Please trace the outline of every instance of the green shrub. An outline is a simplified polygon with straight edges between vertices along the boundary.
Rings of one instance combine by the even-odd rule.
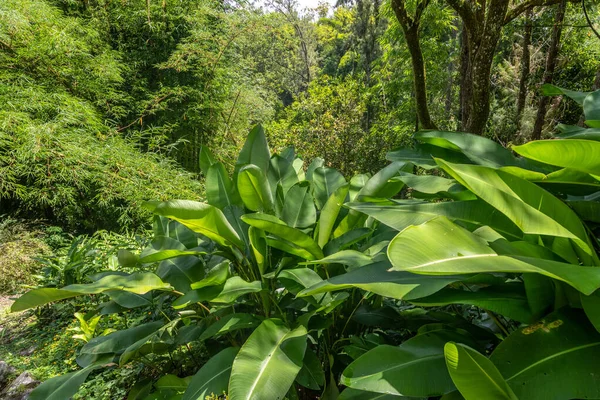
[[[36,281],[33,275],[39,272],[40,268],[36,258],[50,253],[51,249],[46,244],[43,239],[43,232],[32,230],[31,226],[15,220],[4,217],[0,224],[0,294],[12,294],[24,291],[22,285],[33,285]]]

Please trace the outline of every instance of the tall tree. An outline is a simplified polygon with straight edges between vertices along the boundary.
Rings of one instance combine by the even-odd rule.
[[[430,0],[419,0],[416,7],[415,13],[411,16],[407,11],[405,0],[391,0],[392,8],[401,26],[411,56],[412,68],[414,79],[414,88],[417,111],[417,122],[416,126],[425,129],[437,129],[431,118],[427,101],[427,94],[425,65],[423,55],[420,44],[419,33],[421,25],[421,19],[425,10],[430,3]]]
[[[518,126],[520,127],[521,116],[524,108],[527,95],[527,84],[529,77],[531,56],[530,53],[530,48],[532,32],[532,20],[533,10],[530,9],[526,14],[525,19],[525,24],[522,43],[521,66],[519,84],[519,89],[517,101],[517,108],[516,117]]]
[[[556,12],[552,36],[547,55],[544,75],[543,76],[542,84],[547,84],[552,83],[559,49],[562,30],[562,26],[566,9],[566,0],[561,0]],[[542,96],[540,99],[532,136],[533,141],[534,140],[540,139],[550,98],[547,96]]]

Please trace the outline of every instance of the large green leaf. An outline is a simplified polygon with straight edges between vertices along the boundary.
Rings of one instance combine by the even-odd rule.
[[[236,170],[239,170],[243,166],[249,164],[253,164],[259,167],[263,172],[266,175],[270,162],[270,153],[265,135],[262,126],[257,125],[250,132],[236,162]]]
[[[490,359],[498,369],[518,398],[530,400],[553,400],[595,398],[600,398],[600,363],[600,334],[590,324],[582,312],[574,309],[562,309],[529,326],[522,328],[508,336],[493,352]]]
[[[437,159],[438,164],[458,181],[478,196],[511,219],[524,233],[563,237],[571,239],[577,244],[583,253],[585,263],[599,262],[593,250],[585,229],[581,222],[570,208],[557,198],[538,186],[507,172],[482,166],[453,164]]]
[[[37,387],[26,397],[31,400],[62,400],[69,399],[76,394],[80,387],[85,381],[91,372],[103,367],[112,362],[112,356],[104,357],[84,368],[76,372],[72,372],[49,379],[45,381]]]
[[[272,193],[276,192],[279,185],[284,195],[286,195],[288,191],[294,184],[298,183],[298,175],[291,162],[284,158],[276,155],[270,159],[270,167],[266,176],[267,176]]]
[[[585,117],[585,124],[592,128],[600,128],[600,90],[596,90],[586,96],[583,102],[583,109]]]
[[[198,257],[190,256],[185,256],[162,261],[156,270],[156,274],[164,281],[172,285],[177,291],[185,293],[190,290],[190,286],[191,284],[200,280],[204,277],[204,267],[203,263]]]
[[[67,286],[62,289],[46,288],[35,289],[28,292],[23,295],[14,302],[11,308],[12,312],[22,311],[31,308],[37,307],[51,302],[86,294],[96,294],[112,290],[121,290],[139,294],[144,294],[152,290],[172,290],[171,286],[167,283],[163,282],[159,277],[152,273],[148,272],[137,272],[129,275],[121,275],[114,274],[108,275],[90,284],[76,284]]]
[[[217,162],[216,158],[214,156],[207,146],[201,145],[199,152],[199,166],[205,178],[208,174],[210,167]]]
[[[550,84],[543,84],[541,88],[542,95],[549,96],[565,95],[575,101],[581,106],[583,105],[583,101],[590,92],[583,92],[573,91],[566,89],[561,88],[557,86]]]
[[[264,321],[252,334],[243,345],[233,363],[229,385],[228,395],[232,400],[243,399],[281,399],[287,392],[302,367],[302,362],[306,348],[306,328],[301,326],[293,330],[287,329],[280,320],[270,319]]]
[[[302,368],[299,372],[296,378],[296,382],[305,387],[314,390],[320,390],[321,387],[325,385],[325,376],[321,362],[313,351],[309,349],[307,349],[304,356]]]
[[[472,201],[453,201],[432,203],[417,201],[406,201],[399,203],[349,203],[345,205],[352,209],[363,213],[372,217],[386,225],[400,231],[411,225],[418,225],[428,221],[438,216],[445,216],[451,220],[460,221],[472,224],[489,226],[511,239],[521,239],[523,234],[517,226],[502,213],[480,200]]]
[[[344,371],[341,379],[341,383],[353,389],[407,396],[439,396],[454,390],[454,386],[445,366],[444,353],[444,345],[450,341],[475,345],[470,338],[451,330],[438,330],[414,337],[404,342],[400,346],[380,345],[369,351],[350,364]]]
[[[533,315],[529,308],[528,298],[522,285],[516,284],[507,284],[500,286],[485,288],[476,291],[446,288],[429,296],[422,298],[410,300],[411,303],[421,306],[434,307],[445,306],[451,304],[463,304],[474,305],[497,313],[520,322],[529,323],[532,321]]]
[[[364,186],[358,193],[356,197],[359,201],[363,197],[374,197],[376,196],[391,197],[401,190],[403,185],[394,185],[395,189],[392,193],[384,193],[387,185],[390,179],[398,174],[401,169],[407,165],[403,162],[393,162],[379,171],[368,180]],[[336,238],[351,230],[353,228],[359,223],[363,214],[351,208],[350,211],[335,230],[333,236]]]
[[[421,142],[451,150],[461,152],[475,163],[492,167],[499,167],[509,165],[516,165],[517,161],[510,151],[494,141],[479,135],[457,132],[423,131],[415,134],[415,139]]]
[[[202,341],[211,338],[219,336],[225,333],[243,329],[252,328],[259,325],[260,321],[258,318],[250,314],[240,313],[232,313],[221,318],[209,326],[200,336],[198,340]]]
[[[235,347],[230,347],[218,353],[214,356],[205,364],[200,369],[192,378],[183,396],[182,400],[205,400],[207,396],[214,395],[218,396],[227,391],[233,362],[238,353],[239,349]]]
[[[325,204],[332,194],[341,186],[345,185],[346,181],[342,174],[333,168],[323,167],[317,167],[312,174],[312,185],[315,201],[318,208],[322,209]]]
[[[340,211],[349,192],[349,185],[342,185],[332,193],[323,206],[321,212],[319,220],[317,243],[322,248],[326,245],[329,240]]]
[[[123,352],[134,343],[148,336],[160,328],[164,326],[164,322],[160,321],[156,321],[135,326],[131,328],[120,330],[103,336],[99,336],[92,339],[84,345],[80,352],[84,354],[101,354],[112,353],[119,354]]]
[[[249,240],[257,265],[262,276],[267,270],[268,264],[268,254],[267,239],[265,234],[262,230],[255,227],[250,227],[248,231]]]
[[[388,247],[388,256],[393,266],[392,270],[432,275],[448,275],[478,273],[495,273],[499,272],[514,273],[537,273],[566,282],[585,294],[589,294],[600,287],[600,268],[579,266],[532,257],[499,255],[480,237],[453,223],[444,217],[439,217],[421,225],[408,227],[394,238]]]
[[[307,288],[314,286],[323,281],[323,279],[314,271],[309,268],[294,268],[292,269],[287,269],[283,270],[279,273],[278,278],[284,285],[287,290],[293,294],[297,294]],[[317,295],[313,296],[314,300],[313,304],[318,305],[327,305],[331,300],[331,296],[327,294],[325,295]]]
[[[209,286],[221,285],[226,281],[229,276],[229,261],[223,261],[212,268],[203,279],[197,282],[192,283],[191,286],[192,289],[198,289]]]
[[[570,168],[596,175],[600,175],[600,142],[591,140],[577,139],[569,139],[567,140],[544,140],[534,141],[518,146],[514,146],[513,150],[523,156],[541,162],[566,168]]]
[[[298,296],[309,296],[322,293],[346,289],[355,287],[378,294],[385,297],[409,300],[427,296],[436,292],[442,289],[449,284],[459,281],[462,278],[454,276],[421,276],[405,272],[389,271],[390,265],[388,262],[380,262],[355,269],[345,274],[339,275],[318,283],[300,292]]]
[[[349,269],[353,269],[367,265],[372,264],[374,260],[370,256],[355,250],[343,250],[336,253],[330,255],[322,259],[318,260],[303,262],[302,264],[308,265],[331,264],[341,264],[345,265],[349,267]]]
[[[240,238],[238,234],[219,209],[208,204],[193,201],[183,200],[174,200],[160,203],[146,203],[147,208],[157,214],[177,221],[194,231],[202,234],[219,244],[225,246],[235,246],[241,249],[245,248],[244,242]]]
[[[421,398],[410,398],[405,396],[401,396],[389,394],[385,394],[372,392],[362,391],[350,388],[346,388],[340,395],[337,400],[424,400]]]
[[[321,249],[313,239],[299,230],[289,226],[284,222],[271,215],[257,213],[255,214],[247,214],[242,217],[243,221],[250,225],[284,239],[293,244],[307,251],[316,259],[323,258],[323,254]]]
[[[222,290],[217,296],[210,299],[211,302],[220,303],[230,303],[232,302],[241,296],[250,293],[255,293],[262,290],[262,286],[260,281],[247,282],[238,276],[234,276],[226,281]]]
[[[238,191],[246,207],[253,211],[274,212],[274,200],[273,195],[265,174],[258,166],[250,164],[245,166],[240,169],[237,178],[237,185]]]
[[[212,165],[209,169],[206,179],[206,199],[209,204],[222,210],[223,209],[228,206],[235,205],[241,205],[241,201],[234,185],[227,173],[223,164],[219,162]]]
[[[285,200],[281,219],[289,226],[296,228],[306,228],[315,224],[316,220],[316,211],[313,197],[310,190],[310,184],[307,180],[296,184],[290,188],[285,196]]]
[[[458,343],[448,342],[444,348],[446,363],[452,380],[460,392],[466,400],[478,400],[482,399],[497,400],[517,400],[517,398],[500,373],[491,361],[477,351],[463,344]]]

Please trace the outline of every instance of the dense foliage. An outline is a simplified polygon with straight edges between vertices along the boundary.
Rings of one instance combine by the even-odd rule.
[[[599,372],[600,312],[599,180],[600,172],[600,10],[597,1],[352,0],[305,10],[294,0],[237,1],[195,0],[3,0],[0,7],[0,358],[44,381],[31,395],[30,399],[330,399],[549,399],[600,398]],[[4,317],[4,306],[12,303],[13,314]]]
[[[157,366],[161,359],[176,362],[132,387],[131,397],[198,399],[227,392],[228,398],[373,398],[382,394],[413,397],[535,399],[597,398],[600,394],[595,363],[599,338],[597,290],[600,286],[600,272],[596,232],[599,159],[588,154],[600,154],[597,127],[599,92],[579,93],[548,86],[547,93],[565,93],[584,106],[587,128],[563,125],[559,139],[536,141],[512,148],[519,156],[488,139],[464,133],[426,131],[415,134],[416,146],[389,152],[390,164],[372,176],[359,174],[348,180],[317,158],[305,169],[291,147],[271,156],[262,127],[253,129],[238,156],[232,177],[210,151],[203,149],[199,160],[206,177],[207,204],[187,200],[153,201],[144,205],[155,214],[154,239],[142,252],[119,251],[120,266],[135,272],[107,271],[90,276],[93,282],[32,290],[18,299],[11,309],[18,311],[55,301],[90,294],[108,296],[93,312],[80,316],[85,343],[77,359],[82,369],[44,382],[30,398],[69,398],[94,370],[139,361]],[[99,317],[142,308],[150,311],[147,317],[126,328],[98,335],[85,328]],[[204,349],[197,367],[189,366],[190,357],[198,347]]]

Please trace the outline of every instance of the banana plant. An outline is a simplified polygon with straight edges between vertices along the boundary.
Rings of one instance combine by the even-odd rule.
[[[90,339],[79,351],[78,364],[88,369],[109,357],[112,366],[137,361],[147,356],[165,354],[198,342],[210,344],[212,356],[192,375],[184,379],[168,374],[144,387],[136,385],[133,392],[168,398],[202,399],[213,394],[227,393],[230,399],[272,399],[293,396],[301,390],[318,394],[338,391],[338,375],[348,362],[343,345],[351,335],[361,335],[381,323],[367,320],[363,307],[387,310],[380,294],[400,298],[404,295],[423,296],[435,293],[454,280],[422,277],[416,280],[404,272],[387,272],[391,266],[384,251],[394,231],[361,213],[343,206],[346,202],[375,197],[395,197],[405,185],[398,178],[411,166],[403,162],[395,162],[371,176],[364,174],[349,180],[318,158],[306,167],[291,147],[272,156],[261,126],[250,132],[230,175],[227,167],[205,147],[200,152],[200,166],[206,180],[206,202],[179,200],[160,202],[149,201],[144,205],[155,214],[153,240],[140,254],[119,251],[119,261],[123,267],[137,268],[132,274],[109,271],[90,276],[91,283],[32,290],[17,300],[11,309],[18,311],[81,295],[102,295],[105,299],[99,310],[100,314],[120,313],[139,308],[154,310],[153,317],[129,328]],[[327,285],[333,282],[351,289],[340,293],[298,294],[317,285]],[[36,391],[34,395],[61,399],[60,386],[47,384]]]

